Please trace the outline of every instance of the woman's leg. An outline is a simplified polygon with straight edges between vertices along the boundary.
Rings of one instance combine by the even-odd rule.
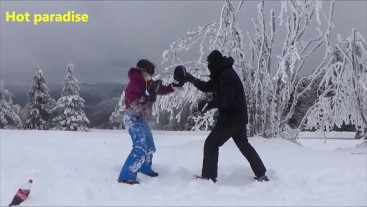
[[[122,168],[119,176],[119,180],[137,180],[137,173],[140,169],[145,160],[146,154],[146,138],[144,128],[144,120],[140,118],[132,116],[125,115],[123,120],[126,127],[132,139],[133,147]]]
[[[147,154],[146,152],[145,160],[140,170],[141,173],[152,176],[158,176],[152,169],[152,163],[153,155],[156,150],[152,133],[148,123],[145,122],[144,126],[143,128],[145,132],[146,144]]]

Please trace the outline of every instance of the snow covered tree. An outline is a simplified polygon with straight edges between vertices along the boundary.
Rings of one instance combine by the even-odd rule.
[[[248,102],[249,124],[249,132],[250,136],[257,134],[267,137],[266,130],[270,129],[270,103],[272,91],[273,89],[272,84],[271,73],[271,61],[272,53],[275,37],[275,12],[272,8],[270,11],[271,15],[270,26],[270,34],[268,34],[264,12],[264,1],[260,1],[257,8],[258,12],[258,20],[252,19],[255,29],[255,33],[253,37],[248,31],[249,40],[250,38],[251,57],[248,65],[244,66],[245,71],[243,76]]]
[[[287,123],[293,114],[299,98],[311,88],[310,86],[316,81],[318,77],[324,73],[325,67],[330,60],[331,49],[330,46],[330,33],[333,27],[332,21],[333,15],[334,1],[330,2],[329,12],[327,16],[322,10],[322,1],[307,1],[303,2],[297,1],[282,1],[282,11],[286,12],[288,6],[291,14],[286,18],[287,37],[284,43],[283,50],[278,62],[278,70],[274,80],[276,81],[271,105],[272,111],[272,115],[271,119],[272,123],[271,129],[273,135],[279,135],[285,132],[285,136],[291,135],[292,139],[294,134],[287,134],[289,128]],[[324,56],[321,62],[316,66],[311,75],[300,78],[299,73],[302,69],[309,56],[319,48],[323,43],[325,47],[324,52]],[[315,13],[318,26],[314,27],[319,31],[319,36],[306,41],[301,39],[307,28],[311,25]],[[301,85],[305,80],[309,81],[309,85],[301,90]],[[320,16],[322,15],[326,23],[323,30],[321,29],[323,25]]]
[[[2,79],[0,82],[0,127],[1,129],[8,128],[17,128],[21,127],[21,120],[17,112],[21,111],[20,110],[20,106],[18,105],[13,105],[13,101],[12,101],[10,92],[4,88],[4,82]]]
[[[208,74],[206,62],[201,59],[204,55],[204,47],[210,50],[217,49],[227,56],[232,56],[235,61],[234,68],[243,80],[248,106],[250,135],[258,134],[267,137],[289,137],[291,128],[287,125],[293,115],[298,101],[325,72],[325,66],[330,58],[330,33],[333,27],[332,22],[334,2],[331,2],[327,16],[322,9],[322,1],[303,1],[285,0],[281,2],[282,8],[279,17],[281,27],[283,24],[283,15],[286,20],[285,28],[287,33],[284,40],[282,50],[275,67],[272,61],[272,51],[275,44],[275,28],[276,24],[275,11],[270,9],[270,30],[267,29],[264,12],[264,0],[258,6],[258,18],[252,20],[256,30],[254,35],[249,34],[251,51],[251,58],[248,64],[245,63],[244,55],[243,36],[237,22],[237,15],[244,1],[239,2],[236,10],[231,1],[226,0],[221,12],[220,21],[214,21],[194,32],[188,32],[186,37],[171,44],[170,49],[163,53],[163,63],[170,63],[166,71],[180,64],[185,65],[189,72],[200,78],[206,78]],[[156,105],[156,115],[159,111],[166,110],[171,112],[171,119],[186,119],[188,114],[183,114],[179,109],[184,110],[188,105],[193,110],[198,99],[206,98],[205,95],[189,84],[183,87],[183,92],[166,97]],[[325,44],[324,57],[309,76],[301,77],[300,72],[305,69],[304,65],[311,55]],[[198,119],[197,123],[208,127],[192,127],[196,129],[206,129],[214,123],[213,117],[215,110],[211,111]],[[198,60],[184,61],[181,53],[194,49],[199,48]],[[316,28],[319,35],[309,39],[304,38],[306,31]],[[316,27],[312,27],[312,19],[316,19]],[[189,118],[191,126],[193,119]],[[308,85],[304,86],[306,81]]]
[[[186,37],[172,43],[169,50],[164,51],[162,64],[166,63],[170,64],[163,70],[163,75],[167,74],[169,70],[179,65],[184,65],[191,74],[203,80],[208,80],[209,71],[208,70],[204,48],[207,48],[208,53],[215,49],[221,51],[224,55],[233,57],[235,61],[234,69],[241,75],[244,62],[244,58],[243,37],[236,20],[239,11],[244,1],[239,2],[236,10],[230,0],[226,0],[221,12],[220,19],[209,23],[203,27],[199,27],[197,31],[192,31],[187,33]],[[160,116],[164,111],[168,112],[163,114],[167,116],[168,123],[163,123],[163,125],[175,125],[185,126],[189,130],[207,130],[214,125],[215,121],[213,117],[217,110],[211,110],[204,114],[195,112],[198,100],[205,99],[209,99],[212,95],[203,93],[190,84],[185,84],[182,90],[168,96],[160,97],[153,111],[158,122],[163,121]],[[199,49],[199,54],[194,58],[185,52],[196,49]],[[172,82],[172,77],[167,77],[163,79],[167,82]],[[185,53],[187,60],[184,60]],[[177,126],[175,128],[182,128]]]
[[[330,59],[330,33],[333,27],[332,22],[334,2],[330,2],[329,12],[327,16],[323,11],[321,1],[305,1],[283,0],[281,3],[281,11],[278,17],[280,18],[279,29],[283,24],[283,16],[286,20],[285,28],[287,32],[283,44],[281,54],[277,56],[278,59],[276,67],[272,66],[271,55],[274,42],[275,25],[275,13],[271,9],[270,34],[266,29],[264,18],[264,4],[262,1],[258,6],[258,21],[253,20],[256,32],[253,38],[249,33],[252,56],[247,73],[250,77],[251,89],[249,94],[250,102],[249,106],[251,133],[261,135],[265,137],[280,137],[293,139],[297,133],[289,127],[288,121],[292,118],[298,102],[301,97],[310,90],[315,81],[319,79],[325,71],[325,67]],[[313,68],[312,75],[301,77],[300,72],[305,69],[304,64],[310,60],[310,55],[317,51],[321,45],[325,45],[324,56],[320,63]],[[319,34],[317,37],[306,39],[304,34],[312,28],[314,18],[318,24],[314,27]],[[274,77],[272,74],[272,68],[276,69]],[[325,21],[321,21],[320,15]],[[308,83],[306,87],[303,84]]]
[[[343,40],[339,36],[339,41],[336,45],[334,58],[329,67],[319,87],[322,94],[320,95],[317,103],[309,109],[302,122],[301,127],[305,126],[306,130],[314,128],[323,131],[329,131],[336,127],[340,128],[342,124],[353,124],[359,135],[362,137],[367,136],[367,94],[365,84],[367,81],[367,48],[366,43],[362,35],[355,29],[353,29],[351,36]]]
[[[33,79],[34,81],[32,86],[27,95],[28,97],[26,105],[24,109],[26,116],[23,121],[23,125],[25,129],[35,129],[44,130],[50,128],[50,119],[49,121],[50,114],[50,110],[55,106],[56,102],[49,94],[49,90],[46,84],[44,76],[41,70],[37,66],[35,75]]]
[[[74,75],[74,64],[68,64],[67,69],[67,73],[66,77],[63,81],[63,88],[61,93],[61,97],[58,100],[55,107],[51,110],[52,116],[52,125],[54,130],[75,131],[88,131],[88,125],[90,122],[86,116],[84,110],[84,106],[85,102],[83,98],[81,98],[78,91],[80,90],[78,85],[78,81]]]
[[[118,103],[115,108],[115,109],[114,113],[113,111],[109,119],[111,124],[114,130],[115,129],[121,129],[122,127],[123,111],[124,113],[125,106],[124,101],[125,93],[124,91],[121,95],[121,96]]]

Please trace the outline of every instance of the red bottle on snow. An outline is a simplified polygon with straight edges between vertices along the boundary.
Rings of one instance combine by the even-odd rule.
[[[22,202],[27,199],[28,195],[30,194],[31,186],[31,185],[33,181],[31,179],[26,183],[24,184],[19,188],[12,201],[9,205],[10,206],[18,205]]]

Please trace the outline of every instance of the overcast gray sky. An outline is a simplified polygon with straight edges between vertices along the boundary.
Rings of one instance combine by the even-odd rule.
[[[174,41],[185,36],[186,32],[194,30],[201,26],[218,19],[224,1],[24,1],[9,1],[0,1],[0,69],[1,79],[4,79],[6,84],[31,84],[36,65],[39,64],[44,73],[47,83],[60,83],[65,76],[67,63],[75,64],[76,75],[80,82],[121,82],[127,79],[126,71],[141,58],[148,58],[157,64],[159,68],[163,68],[160,64],[162,60],[162,53]],[[352,28],[356,28],[366,37],[367,1],[337,1],[335,8],[334,28],[333,33],[334,37],[339,33],[344,37],[350,34]],[[85,13],[89,15],[89,23],[46,23],[35,26],[31,23],[11,23],[5,22],[5,11],[13,11],[20,13],[64,13],[71,9],[78,13]],[[240,27],[245,35],[247,31],[252,32],[253,28],[250,19],[256,15],[256,7],[258,1],[244,2],[239,21]],[[277,1],[265,1],[265,8],[268,15],[271,7],[279,10],[281,4]],[[324,9],[328,9],[328,2],[324,2]],[[246,48],[248,44],[247,36],[245,36]]]

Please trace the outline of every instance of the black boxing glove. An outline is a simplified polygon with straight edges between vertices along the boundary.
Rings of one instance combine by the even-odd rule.
[[[157,94],[161,85],[162,85],[162,80],[155,80],[157,81],[153,81],[153,83],[149,86],[151,87],[148,87],[146,91],[146,95],[148,96],[148,100],[153,101],[151,102],[155,102],[157,98]]]

